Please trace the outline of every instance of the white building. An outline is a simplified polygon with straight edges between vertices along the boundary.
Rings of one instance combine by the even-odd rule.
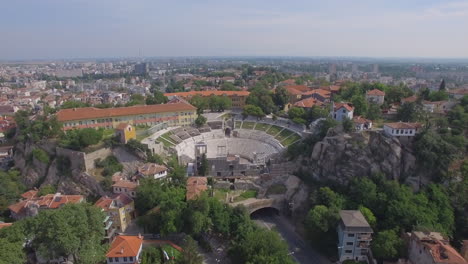
[[[377,89],[375,89],[368,91],[366,94],[366,100],[370,103],[374,103],[380,105],[382,105],[384,102],[385,92],[381,91]]]
[[[353,119],[354,124],[355,126],[355,130],[358,131],[369,130],[372,128],[372,124],[373,124],[371,120],[366,119],[360,116],[355,116]]]
[[[138,174],[141,176],[145,178],[149,178],[158,179],[166,177],[168,173],[168,171],[167,167],[153,163],[147,163],[137,168],[139,169],[138,170]]]
[[[367,256],[372,238],[373,229],[372,229],[360,211],[356,210],[341,210],[340,213],[341,220],[338,229],[338,239],[339,237],[338,249],[339,261],[342,262],[346,260],[367,261]]]
[[[354,107],[351,105],[347,103],[334,103],[333,106],[333,118],[338,121],[342,121],[346,118],[350,119],[351,120],[353,119],[353,115]]]
[[[388,123],[384,124],[384,132],[388,135],[400,138],[401,137],[412,137],[416,135],[416,134],[422,126],[420,123],[397,122],[396,122],[394,123]]]
[[[463,258],[450,244],[448,240],[443,237],[440,233],[436,232],[425,232],[415,231],[411,233],[409,246],[408,253],[409,260],[414,264],[468,264],[468,261]]]
[[[136,196],[136,190],[138,186],[138,183],[136,182],[129,181],[125,180],[121,180],[116,182],[112,185],[113,193],[116,194],[124,193],[126,194],[132,198],[135,198]]]
[[[140,257],[142,249],[143,243],[143,236],[117,236],[111,245],[106,255],[107,264],[131,264],[140,263]]]

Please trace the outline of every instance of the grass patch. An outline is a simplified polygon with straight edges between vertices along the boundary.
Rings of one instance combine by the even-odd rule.
[[[32,150],[32,154],[34,158],[35,158],[41,162],[47,164],[49,163],[50,159],[48,153],[41,149],[37,148],[36,148]]]
[[[270,186],[267,191],[267,195],[282,194],[284,194],[287,190],[286,186],[282,184],[275,184],[271,186]]]
[[[182,253],[177,250],[170,245],[166,244],[161,246],[161,250],[166,252],[169,255],[170,259],[176,259],[180,258],[181,254]]]
[[[281,131],[282,132],[278,134],[275,138],[279,141],[281,141],[292,135],[295,132],[293,132],[289,130],[285,129]]]
[[[214,192],[214,198],[218,199],[219,200],[224,202],[226,198],[226,194],[229,193],[229,190],[225,189],[214,189],[213,194]]]
[[[263,131],[267,131],[270,126],[271,126],[270,124],[258,123],[257,124],[255,128],[255,130]]]
[[[255,122],[252,122],[244,121],[242,125],[242,129],[253,129],[254,125],[255,127]]]
[[[280,142],[284,146],[288,146],[300,139],[302,138],[299,135],[295,134],[287,138]]]
[[[115,136],[115,130],[113,129],[105,129],[104,128],[103,133],[102,139],[106,139],[111,138]]]
[[[238,202],[251,198],[256,198],[257,194],[257,191],[255,190],[247,190],[240,195],[235,198],[234,197],[234,202]]]
[[[234,123],[236,129],[239,129],[241,126],[242,122],[240,121],[235,121],[235,125]]]
[[[164,138],[160,137],[158,138],[157,139],[158,142],[162,142],[165,147],[171,147],[176,146],[173,143]]]
[[[271,135],[274,136],[280,132],[283,128],[273,125],[266,131],[266,133]]]

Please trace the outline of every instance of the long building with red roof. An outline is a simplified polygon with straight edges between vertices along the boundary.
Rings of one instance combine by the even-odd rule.
[[[186,100],[189,100],[195,96],[209,97],[214,96],[226,96],[231,100],[232,104],[232,108],[244,108],[246,100],[250,93],[251,92],[245,91],[222,91],[216,90],[218,91],[193,91],[185,92],[167,93],[163,94],[170,99],[175,98],[182,98]]]
[[[150,105],[142,105],[125,107],[101,109],[92,107],[65,109],[60,110],[57,114],[58,121],[62,122],[64,130],[87,128],[115,128],[122,123],[127,123],[133,125],[146,125],[151,126],[163,123],[167,123],[170,126],[183,126],[192,124],[196,118],[196,108],[185,101],[180,100],[166,104]]]

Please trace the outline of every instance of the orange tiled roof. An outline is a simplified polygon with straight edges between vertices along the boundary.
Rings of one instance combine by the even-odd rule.
[[[187,178],[186,191],[186,199],[189,200],[195,199],[202,192],[208,189],[207,184],[207,178],[205,177],[189,177]]]
[[[12,225],[14,223],[0,223],[0,229],[7,227]]]
[[[167,167],[153,163],[147,163],[139,167],[138,168],[138,172],[146,176],[148,176],[167,171]]]
[[[84,196],[80,195],[62,195],[59,193],[54,194],[48,194],[44,196],[38,197],[33,197],[19,202],[11,205],[9,207],[10,210],[15,213],[18,214],[30,204],[36,204],[40,207],[44,208],[55,209],[65,204],[72,203],[79,203],[84,200]]]
[[[285,87],[289,92],[290,89],[295,90],[296,90],[302,93],[312,90],[310,88],[305,85],[289,85]]]
[[[106,255],[106,257],[136,257],[143,243],[143,238],[138,236],[117,236],[113,242],[112,243]]]
[[[30,190],[20,195],[24,198],[27,199],[31,199],[35,197],[36,197],[36,196],[38,192],[38,190],[33,190],[35,189],[31,190]]]
[[[347,103],[335,103],[334,106],[335,111],[343,107],[349,111],[353,111],[354,109],[355,108]]]
[[[314,105],[321,106],[323,105],[323,103],[311,97],[304,99],[299,101],[294,104],[294,106],[306,108],[310,108],[314,106]]]
[[[372,121],[367,119],[360,116],[354,116],[353,118],[353,122],[356,123],[360,124],[371,123]]]
[[[316,89],[302,93],[305,95],[310,95],[317,94],[321,96],[326,98],[331,96],[331,92],[327,90],[321,89]]]
[[[125,130],[129,124],[127,123],[121,123],[115,128],[118,130]]]
[[[180,103],[164,104],[152,105],[136,106],[113,108],[102,109],[91,107],[73,109],[64,109],[60,110],[57,114],[58,121],[65,121],[80,120],[96,118],[105,118],[123,116],[157,113],[196,110],[195,107],[187,103],[179,102]]]
[[[114,201],[118,201],[122,206],[124,206],[132,202],[134,200],[127,195],[123,193],[119,193],[121,194],[117,194],[112,197],[104,196],[99,199],[95,204],[95,206],[102,208],[105,211],[109,210],[112,205],[114,204],[115,207],[115,205]]]
[[[378,96],[385,96],[385,92],[382,91],[377,89],[374,89],[369,91],[368,90],[367,95]]]
[[[405,98],[402,99],[402,102],[409,103],[414,102],[418,100],[418,97],[415,95]]]
[[[112,187],[116,187],[132,189],[136,189],[138,185],[137,183],[129,181],[123,180],[121,181],[119,181],[113,184]]]
[[[448,92],[449,94],[453,94],[468,95],[468,88],[458,88],[460,89],[456,89],[448,90]]]
[[[398,122],[393,122],[395,123],[385,123],[384,125],[394,129],[414,129],[421,128],[422,126],[422,124],[418,123]]]
[[[247,91],[222,91],[217,90],[213,91],[193,91],[185,92],[167,93],[163,94],[168,97],[170,96],[191,97],[196,95],[205,96],[213,96],[211,95],[218,96],[224,96],[222,95],[231,96],[247,96],[251,93]]]

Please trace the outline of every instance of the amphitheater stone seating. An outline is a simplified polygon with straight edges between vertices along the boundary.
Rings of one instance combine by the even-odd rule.
[[[222,121],[210,121],[206,123],[208,124],[208,126],[212,129],[221,129],[222,127],[222,123],[223,125]]]
[[[183,140],[176,135],[171,135],[170,138],[175,142],[178,144],[180,144]]]
[[[199,135],[200,135],[200,133],[198,129],[194,128],[187,128],[187,130],[186,130],[189,135],[193,137]]]
[[[202,133],[210,132],[211,130],[211,128],[207,125],[205,125],[197,129],[201,132]]]

